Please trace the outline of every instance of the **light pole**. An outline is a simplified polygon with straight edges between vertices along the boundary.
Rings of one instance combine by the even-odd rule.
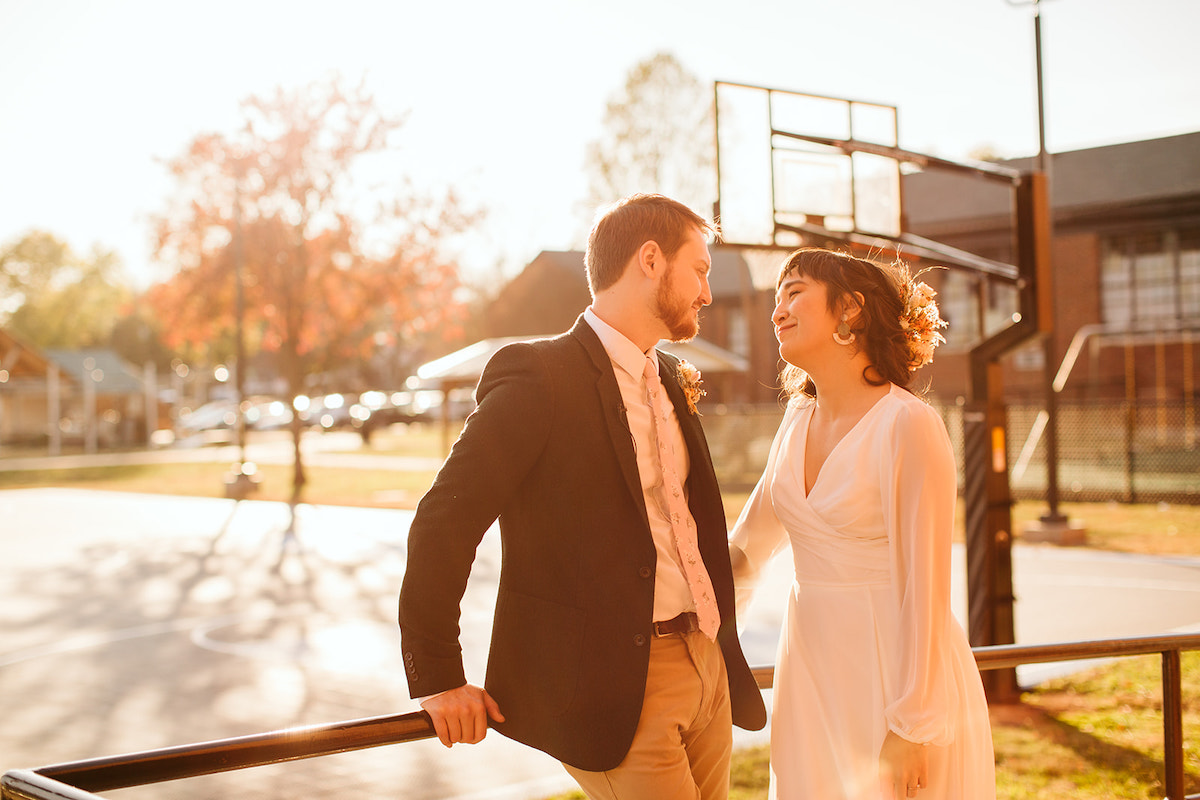
[[[1044,285],[1040,288],[1046,302],[1040,303],[1041,315],[1047,319],[1039,319],[1038,324],[1042,330],[1043,358],[1043,389],[1046,418],[1045,434],[1046,450],[1046,488],[1048,508],[1039,519],[1038,530],[1027,532],[1052,541],[1066,542],[1072,538],[1071,533],[1073,527],[1059,510],[1057,396],[1054,386],[1054,305],[1053,264],[1039,274]],[[1039,140],[1037,168],[1045,177],[1048,199],[1052,193],[1051,165],[1046,143],[1043,59],[1040,5],[1043,0],[1005,0],[1011,6],[1031,5],[1033,9],[1038,134]],[[1050,201],[1049,219],[1045,222],[1053,243],[1053,205]],[[1077,529],[1076,536],[1083,532]]]
[[[244,378],[245,359],[244,326],[245,303],[244,296],[244,248],[242,227],[240,190],[244,167],[240,161],[235,166],[233,209],[234,232],[232,245],[235,288],[235,363],[234,375],[237,406],[235,430],[238,453],[238,462],[226,479],[226,496],[241,500],[258,489],[260,480],[255,463],[246,461],[246,432]]]

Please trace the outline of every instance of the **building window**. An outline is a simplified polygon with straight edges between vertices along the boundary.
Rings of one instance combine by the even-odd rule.
[[[983,275],[959,270],[950,270],[945,275],[940,286],[938,299],[941,316],[949,323],[944,333],[949,347],[968,347],[993,334],[1010,324],[1018,307],[1019,297],[1014,287],[1000,281],[988,280]]]
[[[1012,362],[1015,369],[1023,371],[1042,371],[1045,367],[1045,348],[1041,340],[1036,340],[1019,348],[1013,353]]]
[[[1181,232],[1171,231],[1113,237],[1105,241],[1101,265],[1101,297],[1103,322],[1120,326],[1173,322],[1200,317],[1200,231],[1190,230]]]
[[[977,279],[974,275],[956,270],[952,270],[946,273],[939,292],[939,310],[942,317],[949,323],[944,333],[949,346],[967,346],[980,339],[979,316],[977,309]]]
[[[750,337],[749,324],[742,308],[734,308],[729,310],[728,323],[728,349],[737,354],[744,357],[750,357]]]
[[[1180,235],[1179,262],[1180,284],[1180,309],[1182,317],[1186,320],[1200,320],[1200,230],[1186,231]]]

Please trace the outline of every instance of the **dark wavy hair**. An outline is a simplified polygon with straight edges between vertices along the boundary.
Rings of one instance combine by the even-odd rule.
[[[601,210],[590,233],[585,259],[589,287],[593,295],[615,284],[621,277],[628,262],[645,242],[651,240],[656,241],[667,259],[672,258],[686,240],[689,233],[697,229],[708,235],[716,233],[716,227],[679,202],[658,194],[633,194]]]
[[[808,246],[792,252],[783,263],[776,283],[777,288],[791,275],[807,277],[822,284],[826,290],[829,310],[836,313],[843,299],[857,304],[861,295],[861,311],[852,328],[855,339],[850,346],[866,353],[869,363],[863,372],[864,379],[871,385],[880,386],[890,382],[910,391],[911,372],[909,366],[912,355],[900,321],[904,309],[900,288],[911,279],[908,267],[898,259],[892,263],[879,263],[842,252]],[[781,375],[782,387],[789,397],[816,397],[816,386],[808,375],[798,367],[787,365]]]

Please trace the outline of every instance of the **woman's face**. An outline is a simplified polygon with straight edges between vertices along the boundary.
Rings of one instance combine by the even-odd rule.
[[[772,319],[781,357],[790,364],[805,369],[805,363],[816,353],[835,345],[833,338],[839,319],[829,308],[827,291],[825,285],[807,276],[792,273],[784,277],[776,292],[776,305]]]

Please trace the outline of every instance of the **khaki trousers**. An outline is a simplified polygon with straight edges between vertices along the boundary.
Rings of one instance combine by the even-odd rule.
[[[604,772],[590,772],[563,765],[591,800],[728,800],[732,745],[732,723],[726,666],[720,648],[699,632],[652,639],[646,690],[639,722],[628,754],[615,769]]]

